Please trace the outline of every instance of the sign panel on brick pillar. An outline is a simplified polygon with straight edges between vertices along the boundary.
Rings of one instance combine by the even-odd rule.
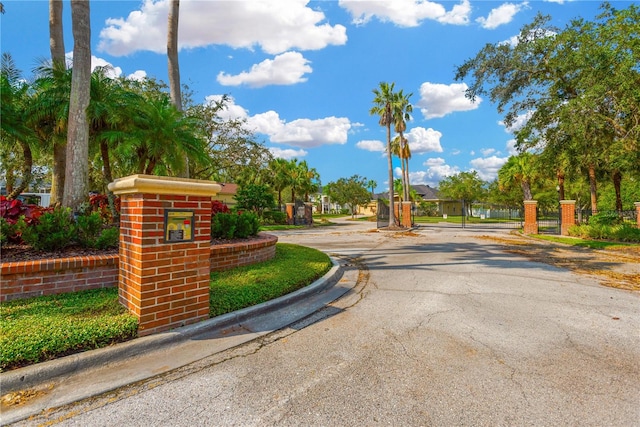
[[[115,180],[108,189],[121,197],[121,219],[119,285],[119,301],[139,318],[138,334],[142,336],[171,329],[206,319],[209,315],[209,297],[211,198],[221,190],[220,185],[209,181],[142,175],[135,175]]]

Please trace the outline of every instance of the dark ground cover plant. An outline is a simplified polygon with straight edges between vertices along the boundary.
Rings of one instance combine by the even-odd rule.
[[[109,288],[25,299],[0,303],[0,370],[7,370],[132,339],[137,336],[137,320],[118,303],[118,288]],[[331,269],[331,261],[327,255],[314,249],[294,245],[276,244],[276,259],[211,275],[211,316],[216,316],[278,297],[308,285]]]
[[[587,224],[577,224],[569,228],[569,235],[586,239],[607,240],[611,240],[623,242],[640,242],[640,229],[633,224],[627,222],[616,212],[601,212],[590,217]]]
[[[92,290],[11,301],[0,304],[0,323],[2,331],[0,338],[0,370],[6,370],[44,361],[69,354],[102,347],[133,338],[137,335],[137,319],[118,303],[118,288]]]

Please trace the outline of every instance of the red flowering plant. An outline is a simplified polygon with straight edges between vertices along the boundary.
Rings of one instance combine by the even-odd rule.
[[[89,206],[88,213],[98,212],[104,224],[105,223],[114,223],[114,216],[110,208],[108,196],[105,194],[92,194],[89,199]],[[114,197],[114,207],[118,217],[120,213],[120,209],[121,201],[119,197]]]
[[[51,212],[52,208],[46,208],[33,204],[26,204],[18,199],[9,200],[4,196],[0,196],[0,243],[22,243],[21,232],[17,226],[18,222],[22,216],[27,226],[32,226],[38,223],[41,216],[47,212]]]

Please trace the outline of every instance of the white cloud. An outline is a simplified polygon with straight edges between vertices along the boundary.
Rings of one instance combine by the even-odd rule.
[[[228,96],[225,108],[218,112],[218,114],[221,118],[225,120],[244,119],[248,119],[248,114],[247,110],[240,106],[235,103],[235,98]],[[223,99],[223,95],[210,95],[205,97],[205,102],[210,103],[214,103],[219,102]]]
[[[305,156],[309,153],[307,151],[302,149],[298,150],[290,149],[283,149],[276,147],[272,147],[268,149],[275,158],[282,158],[288,160],[295,158],[300,158]]]
[[[519,152],[516,147],[516,139],[510,139],[506,144],[506,149],[509,155],[517,155],[520,153]]]
[[[127,79],[131,80],[140,81],[146,78],[147,77],[147,73],[145,71],[141,70],[136,70],[135,72],[128,75],[127,78]]]
[[[426,129],[422,127],[415,127],[405,134],[412,154],[420,154],[428,152],[442,152],[443,150],[440,141],[442,133],[431,128]]]
[[[477,171],[480,178],[486,181],[491,181],[496,179],[498,171],[506,162],[509,159],[506,157],[502,157],[493,156],[485,158],[477,158],[470,161],[473,170]]]
[[[421,108],[421,111],[425,119],[440,118],[457,111],[467,111],[477,109],[482,101],[481,97],[477,97],[475,103],[465,97],[465,92],[468,87],[465,83],[454,83],[450,85],[425,82],[420,86],[420,95],[421,97],[416,106]]]
[[[217,44],[227,45],[236,48],[245,48],[252,49],[257,46],[269,54],[278,54],[292,49],[309,50],[318,50],[330,45],[343,45],[347,42],[346,29],[343,25],[332,26],[325,22],[325,15],[320,11],[307,7],[308,0],[223,1],[209,1],[183,0],[180,6],[179,29],[179,48],[194,48]],[[108,18],[99,36],[98,50],[107,52],[114,56],[126,55],[142,50],[165,54],[168,10],[169,0],[144,0],[139,10],[132,11],[126,18]]]
[[[497,150],[493,148],[486,148],[480,150],[482,155],[485,157],[489,156],[495,153],[496,153]]]
[[[447,165],[443,158],[428,158],[422,165],[426,166],[426,170],[412,172],[410,169],[410,182],[413,184],[420,184],[429,185],[436,188],[438,184],[443,178],[454,175],[460,172],[459,167]]]
[[[338,117],[329,117],[318,119],[298,119],[288,122],[280,118],[278,113],[272,110],[250,116],[247,110],[236,104],[234,97],[228,97],[226,106],[219,114],[222,119],[246,119],[246,126],[250,131],[267,135],[272,143],[281,143],[301,148],[310,148],[328,144],[343,144],[347,142],[348,134],[351,128],[351,124],[348,118]],[[209,95],[205,99],[211,103],[222,100],[222,95]]]
[[[501,25],[511,22],[516,14],[523,9],[528,7],[528,2],[524,2],[517,4],[509,3],[505,3],[498,7],[491,10],[489,14],[486,18],[482,17],[476,19],[476,22],[480,23],[483,28],[488,29],[494,29]]]
[[[367,24],[374,16],[382,22],[390,22],[401,27],[416,27],[425,19],[435,20],[442,23],[449,24],[463,25],[468,24],[471,11],[470,1],[466,0],[455,6],[448,13],[442,4],[426,0],[404,0],[382,1],[340,0],[339,5],[350,13],[355,24],[360,25]]]
[[[357,147],[363,150],[374,152],[380,152],[385,153],[386,151],[385,143],[381,141],[377,140],[363,140],[356,143],[356,147]]]
[[[245,84],[250,87],[262,87],[268,85],[290,85],[307,81],[307,79],[304,75],[312,72],[312,68],[308,65],[310,61],[306,59],[298,52],[286,52],[277,56],[273,60],[267,59],[258,64],[253,65],[250,71],[241,73],[236,75],[230,75],[221,71],[217,77],[217,81],[221,84],[227,86],[237,86]]]

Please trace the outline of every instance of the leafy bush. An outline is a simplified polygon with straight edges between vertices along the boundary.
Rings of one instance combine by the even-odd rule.
[[[640,228],[638,228],[626,223],[619,226],[615,227],[613,234],[613,239],[626,242],[640,242]]]
[[[622,223],[622,218],[615,212],[602,212],[594,215],[589,218],[589,225],[594,226],[608,226],[617,225]]]
[[[103,249],[117,246],[119,239],[119,231],[118,227],[112,227],[104,228],[103,223],[103,218],[99,212],[94,212],[89,215],[79,216],[76,221],[78,230],[77,239],[78,243],[83,247]]]
[[[285,212],[277,211],[264,211],[263,214],[263,223],[267,225],[276,224],[287,224],[287,216]]]
[[[103,223],[108,224],[113,223],[116,219],[115,217],[119,216],[120,212],[121,201],[119,197],[112,195],[111,196],[113,200],[113,210],[111,209],[108,195],[102,194],[92,194],[89,199],[88,208],[85,212],[86,215],[98,212]]]
[[[102,232],[96,241],[95,247],[98,249],[102,249],[113,248],[117,247],[119,243],[120,232],[119,227],[108,227],[110,228],[103,229]]]
[[[20,238],[17,233],[18,229],[17,225],[9,222],[4,218],[0,217],[0,245],[4,245],[10,241],[14,241]]]
[[[70,208],[56,208],[51,212],[47,212],[40,217],[38,223],[29,226],[23,216],[18,222],[18,226],[22,234],[23,241],[38,250],[59,250],[71,244],[76,236],[77,232],[77,227],[71,213]]]
[[[212,217],[211,228],[211,234],[213,238],[231,239],[236,238],[244,238],[258,234],[260,223],[258,217],[254,212],[243,212],[241,213],[219,213]]]
[[[260,223],[257,215],[251,212],[245,212],[239,215],[238,215],[236,231],[235,234],[237,238],[246,238],[253,235],[257,235],[260,225]]]
[[[589,225],[583,224],[571,226],[568,231],[569,235],[575,237],[579,237],[584,239],[605,240],[612,240],[628,242],[640,242],[640,229],[630,224],[626,223],[615,225],[594,224],[590,223]]]
[[[231,213],[219,213],[212,217],[211,226],[211,233],[213,238],[217,238],[230,239],[234,238],[238,219],[238,215]]]

